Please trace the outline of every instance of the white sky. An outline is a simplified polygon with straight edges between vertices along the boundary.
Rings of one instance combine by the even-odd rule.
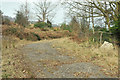
[[[26,0],[0,0],[3,2],[20,2],[18,1],[22,2],[25,2]],[[42,1],[44,0],[27,0],[29,2],[35,2]],[[59,1],[61,0],[46,0],[49,1],[53,1],[51,2]]]
[[[14,10],[18,10],[21,4],[21,3],[25,3],[26,0],[4,0],[0,0],[0,7],[4,15],[8,16],[15,17],[15,16],[16,11]],[[65,20],[66,15],[65,14],[65,9],[63,9],[60,5],[56,10],[57,13],[56,14],[52,22],[54,24],[60,24],[64,22]],[[28,1],[30,5],[30,9],[32,13],[32,19],[35,20],[36,18],[35,14],[33,10],[34,6],[33,7],[33,2],[44,1],[42,0],[27,0]],[[60,1],[62,2],[66,0],[46,0],[48,1],[52,1],[54,3],[58,3],[56,2]],[[68,22],[67,23],[71,20],[68,18],[67,20]],[[75,0],[78,1],[84,1],[82,0]],[[72,0],[68,0],[70,1]]]
[[[11,17],[15,17],[16,10],[18,10],[19,9],[21,4],[25,3],[26,0],[0,0],[0,4],[1,2],[0,6],[3,13],[3,15],[10,16]],[[56,14],[52,21],[54,25],[55,24],[60,24],[64,22],[65,12],[64,14],[64,10],[61,6],[58,6],[57,10],[56,8]],[[31,13],[32,11],[32,15],[31,15],[33,20],[37,19],[36,18],[35,13],[33,9],[34,7],[33,2],[37,2],[42,0],[27,0],[28,4],[29,2]],[[56,3],[61,0],[46,0],[49,1],[53,1],[51,2]]]

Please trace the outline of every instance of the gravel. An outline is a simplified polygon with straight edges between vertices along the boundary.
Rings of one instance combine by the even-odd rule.
[[[30,65],[36,67],[33,69],[37,69],[36,72],[36,77],[39,78],[83,78],[87,77],[92,78],[110,78],[110,76],[106,76],[101,70],[102,68],[98,66],[88,62],[74,62],[76,58],[75,57],[71,57],[66,55],[61,55],[56,49],[51,47],[52,43],[50,42],[38,42],[40,43],[35,43],[26,45],[22,48],[21,49],[22,53],[24,53],[26,57],[28,57],[29,58],[31,63],[34,63],[34,65]],[[44,66],[50,64],[49,61],[59,61],[59,63],[65,63],[63,64],[62,64],[54,66]],[[39,60],[48,60],[48,62],[43,62]],[[72,63],[69,63],[70,62]],[[86,75],[88,76],[85,76]]]

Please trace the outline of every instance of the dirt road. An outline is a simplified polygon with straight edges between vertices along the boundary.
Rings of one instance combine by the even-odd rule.
[[[28,64],[31,64],[31,67],[34,73],[33,73],[36,78],[83,78],[87,77],[92,78],[107,78],[110,76],[106,76],[101,70],[102,68],[98,66],[91,63],[85,62],[75,62],[76,57],[69,56],[65,55],[61,55],[56,49],[51,46],[52,44],[52,42],[37,42],[39,43],[34,43],[26,45],[19,50],[30,60]]]

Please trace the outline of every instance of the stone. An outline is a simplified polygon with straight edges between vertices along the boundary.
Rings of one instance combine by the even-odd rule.
[[[114,49],[113,44],[106,41],[104,41],[104,42],[100,48],[100,49],[107,50],[113,50]]]

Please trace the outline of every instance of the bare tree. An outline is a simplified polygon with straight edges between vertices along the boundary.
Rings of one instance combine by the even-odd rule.
[[[90,25],[89,27],[90,23],[90,18],[92,17],[88,17],[92,15],[91,14],[86,12],[87,11],[91,11],[91,8],[86,6],[79,5],[79,4],[75,2],[77,1],[69,1],[71,2],[67,1],[65,2],[63,2],[63,4],[65,7],[67,11],[66,11],[69,15],[74,16],[76,17],[79,22],[79,26],[72,26],[76,28],[75,32],[79,31],[78,32],[78,34],[80,37],[84,37],[88,38],[89,33],[89,29]],[[80,2],[78,3],[82,3],[86,4],[86,2]]]
[[[92,15],[91,11],[90,11],[86,9],[86,10],[81,7],[86,6],[90,8],[94,8],[93,15],[94,13],[94,17],[96,17],[104,16],[104,17],[106,21],[105,21],[107,24],[109,29],[110,27],[110,21],[112,18],[113,21],[117,21],[118,19],[118,17],[120,13],[119,6],[120,8],[120,1],[116,2],[118,1],[112,0],[113,1],[107,0],[110,2],[107,2],[99,0],[86,0],[83,2],[74,1],[72,2],[65,2],[73,8],[70,8],[72,12],[76,13],[79,17],[82,17],[81,13],[78,11],[81,11],[85,13],[91,13]],[[93,17],[91,14],[91,16],[89,15],[85,16],[88,17]],[[111,19],[110,18],[111,15]],[[90,5],[91,4],[93,5]]]
[[[26,27],[29,25],[30,11],[29,6],[27,0],[26,1],[26,2],[20,5],[20,6],[19,10],[16,10],[16,17],[15,22],[20,25]]]
[[[30,7],[27,0],[25,2],[25,3],[20,6],[20,12],[22,12],[25,17],[29,20],[30,16],[30,11],[29,7]]]
[[[45,0],[43,1],[41,1],[37,3],[34,3],[35,5],[36,16],[38,17],[39,21],[41,21],[46,22],[44,21],[48,19],[51,20],[54,18],[55,14],[55,11],[53,14],[54,9],[58,6],[49,1]]]
[[[79,34],[80,29],[80,25],[79,22],[78,22],[76,17],[74,15],[73,17],[71,16],[72,19],[69,25],[72,26],[73,31],[78,34]]]
[[[17,11],[16,16],[15,23],[16,23],[22,26],[26,27],[29,23],[27,17],[26,19],[26,15],[25,17],[24,15],[21,11]]]
[[[94,0],[88,1],[90,0],[86,0],[87,2],[93,4],[93,7],[100,11],[101,13],[98,15],[104,16],[106,20],[108,27],[109,29],[110,27],[110,15],[115,22],[116,20],[117,22],[119,13],[118,10],[119,12],[118,6],[119,8],[120,1],[118,2],[113,1],[115,0],[107,2],[98,0],[92,1]],[[86,6],[91,7],[88,5],[83,5]],[[104,5],[105,3],[105,7]],[[96,13],[95,12],[95,14],[96,14]],[[98,13],[97,12],[97,14],[98,14]]]

